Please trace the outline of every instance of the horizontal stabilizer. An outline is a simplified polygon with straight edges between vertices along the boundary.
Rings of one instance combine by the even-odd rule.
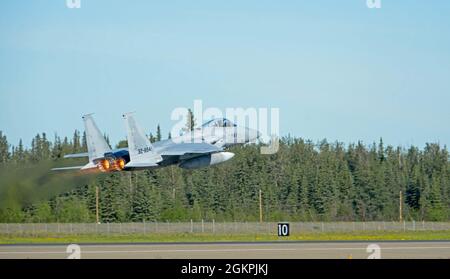
[[[83,168],[85,166],[74,166],[70,167],[65,167],[53,168],[50,170],[54,171],[58,171],[71,170],[79,170]]]
[[[77,158],[88,157],[89,155],[86,151],[85,153],[81,153],[69,154],[64,155],[63,159],[64,158]]]

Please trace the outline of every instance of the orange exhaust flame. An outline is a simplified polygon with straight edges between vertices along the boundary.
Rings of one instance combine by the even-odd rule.
[[[102,160],[100,164],[101,169],[104,171],[108,171],[110,168],[110,162],[107,160]]]
[[[125,166],[125,160],[122,158],[118,158],[120,159],[116,160],[116,165],[118,169],[119,170],[123,170]]]

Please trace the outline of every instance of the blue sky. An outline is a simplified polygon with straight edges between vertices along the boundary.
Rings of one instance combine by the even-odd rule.
[[[175,123],[169,119],[175,107],[192,107],[195,99],[202,99],[204,107],[278,107],[280,111],[280,127],[282,135],[290,134],[314,140],[325,138],[349,143],[361,140],[369,144],[381,137],[389,144],[407,146],[413,144],[422,147],[427,141],[450,145],[450,1],[406,0],[382,0],[382,9],[368,9],[364,0],[266,1],[262,0],[230,1],[170,1],[81,0],[81,9],[67,9],[64,0],[9,0],[0,2],[0,128],[14,145],[22,137],[28,146],[35,133],[46,132],[52,138],[55,132],[62,136],[71,136],[74,129],[83,130],[81,114],[94,112],[99,127],[109,134],[113,143],[126,136],[121,116],[122,112],[137,111],[137,118],[146,131],[154,130],[159,122],[165,136]]]

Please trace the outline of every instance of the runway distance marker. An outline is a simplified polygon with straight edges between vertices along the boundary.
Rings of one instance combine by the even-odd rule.
[[[278,223],[278,236],[289,236],[290,230],[289,223]]]
[[[367,246],[366,251],[368,253],[372,253],[370,254],[369,254],[368,259],[381,259],[381,247],[377,244],[371,244]]]
[[[67,259],[81,259],[81,247],[79,245],[75,244],[69,244],[66,249],[66,253],[70,253]]]

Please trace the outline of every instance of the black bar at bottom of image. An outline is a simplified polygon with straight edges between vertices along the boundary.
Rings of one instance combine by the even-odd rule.
[[[102,278],[106,276],[113,276],[129,279],[133,276],[146,276],[146,278],[283,278],[301,278],[307,276],[327,275],[331,276],[342,275],[356,275],[362,278],[388,274],[406,276],[404,275],[427,276],[438,273],[448,273],[450,269],[450,260],[359,260],[353,259],[347,260],[226,260],[194,259],[196,260],[0,260],[0,268],[3,278],[10,278],[6,276],[28,275],[33,276],[48,275],[60,278],[87,276]]]

